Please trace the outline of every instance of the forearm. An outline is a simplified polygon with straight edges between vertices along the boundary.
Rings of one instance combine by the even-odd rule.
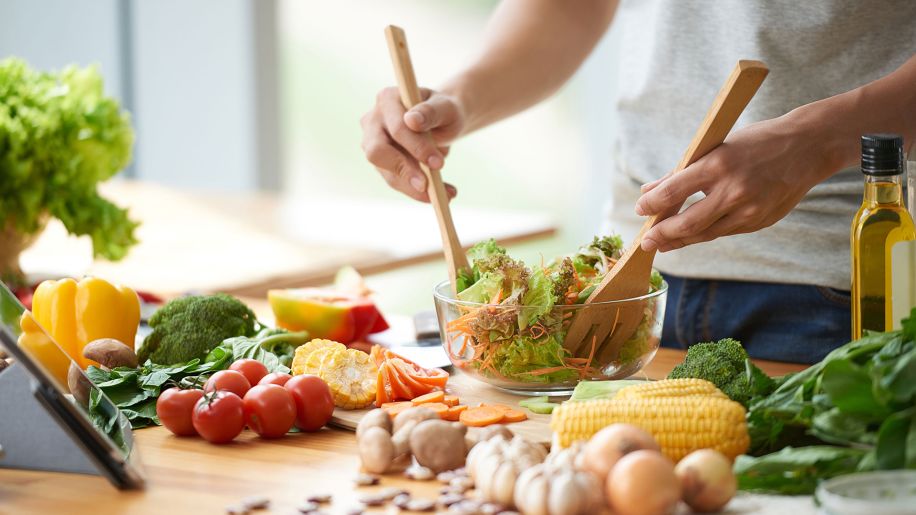
[[[825,179],[840,169],[855,166],[858,162],[860,154],[859,137],[863,134],[875,132],[897,133],[903,135],[906,150],[911,150],[916,140],[916,54],[899,68],[887,76],[850,91],[800,107],[787,115],[787,119],[818,139],[828,164],[821,179]]]
[[[467,122],[463,132],[470,132],[530,107],[558,90],[574,73],[604,34],[612,19],[617,6],[617,0],[579,0],[572,2],[553,0],[504,0],[495,11],[489,24],[483,50],[474,63],[443,86],[441,90],[456,97],[464,109]]]

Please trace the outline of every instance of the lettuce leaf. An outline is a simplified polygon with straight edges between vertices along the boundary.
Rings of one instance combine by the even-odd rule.
[[[547,313],[553,308],[554,304],[553,285],[542,269],[538,268],[529,277],[527,290],[522,297],[522,306],[518,314],[519,328],[522,330],[536,322],[538,318]]]
[[[573,379],[576,375],[575,371],[566,369],[539,375],[530,375],[529,372],[541,369],[556,367],[564,365],[563,359],[568,352],[562,347],[561,340],[554,335],[550,335],[542,340],[535,340],[529,337],[517,337],[500,345],[495,352],[493,363],[499,373],[507,377],[515,377],[524,376],[526,381],[548,383],[561,382]]]
[[[503,280],[500,274],[490,273],[485,273],[479,280],[469,287],[458,293],[458,299],[464,301],[482,303],[488,303],[501,287]]]

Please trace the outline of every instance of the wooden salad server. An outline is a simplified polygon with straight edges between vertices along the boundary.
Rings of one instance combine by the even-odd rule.
[[[702,157],[723,142],[745,108],[756,93],[769,71],[764,63],[751,60],[740,60],[721,89],[674,173],[679,172]],[[606,309],[585,308],[580,310],[570,326],[564,341],[564,347],[572,352],[574,356],[595,355],[604,362],[617,356],[622,345],[631,337],[645,315],[645,302],[632,302],[622,306],[609,305]],[[656,251],[644,251],[641,246],[643,235],[664,217],[656,215],[647,220],[636,238],[588,298],[586,304],[633,298],[647,294],[653,261]]]
[[[419,164],[427,179],[427,192],[437,217],[453,296],[457,296],[457,277],[460,270],[470,268],[466,255],[457,236],[449,206],[449,199],[439,170],[430,169],[424,162]],[[386,39],[395,73],[402,104],[408,110],[422,101],[408,49],[404,31],[399,27],[390,25],[385,28]]]

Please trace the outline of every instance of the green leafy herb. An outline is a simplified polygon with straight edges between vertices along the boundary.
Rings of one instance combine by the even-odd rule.
[[[870,333],[833,351],[820,362],[803,371],[781,379],[773,393],[753,398],[748,414],[748,427],[752,442],[751,453],[764,455],[758,458],[742,458],[736,466],[742,488],[785,493],[812,493],[818,480],[847,472],[880,469],[916,468],[916,393],[914,368],[916,361],[916,309],[903,322],[903,330],[883,333]]]

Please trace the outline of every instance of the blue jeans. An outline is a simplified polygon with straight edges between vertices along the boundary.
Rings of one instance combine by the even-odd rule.
[[[669,287],[662,340],[663,347],[685,349],[694,343],[712,341],[730,337],[742,342],[752,358],[804,363],[813,363],[820,360],[833,349],[849,341],[851,334],[850,292],[820,286],[715,280],[690,279],[664,274]]]

